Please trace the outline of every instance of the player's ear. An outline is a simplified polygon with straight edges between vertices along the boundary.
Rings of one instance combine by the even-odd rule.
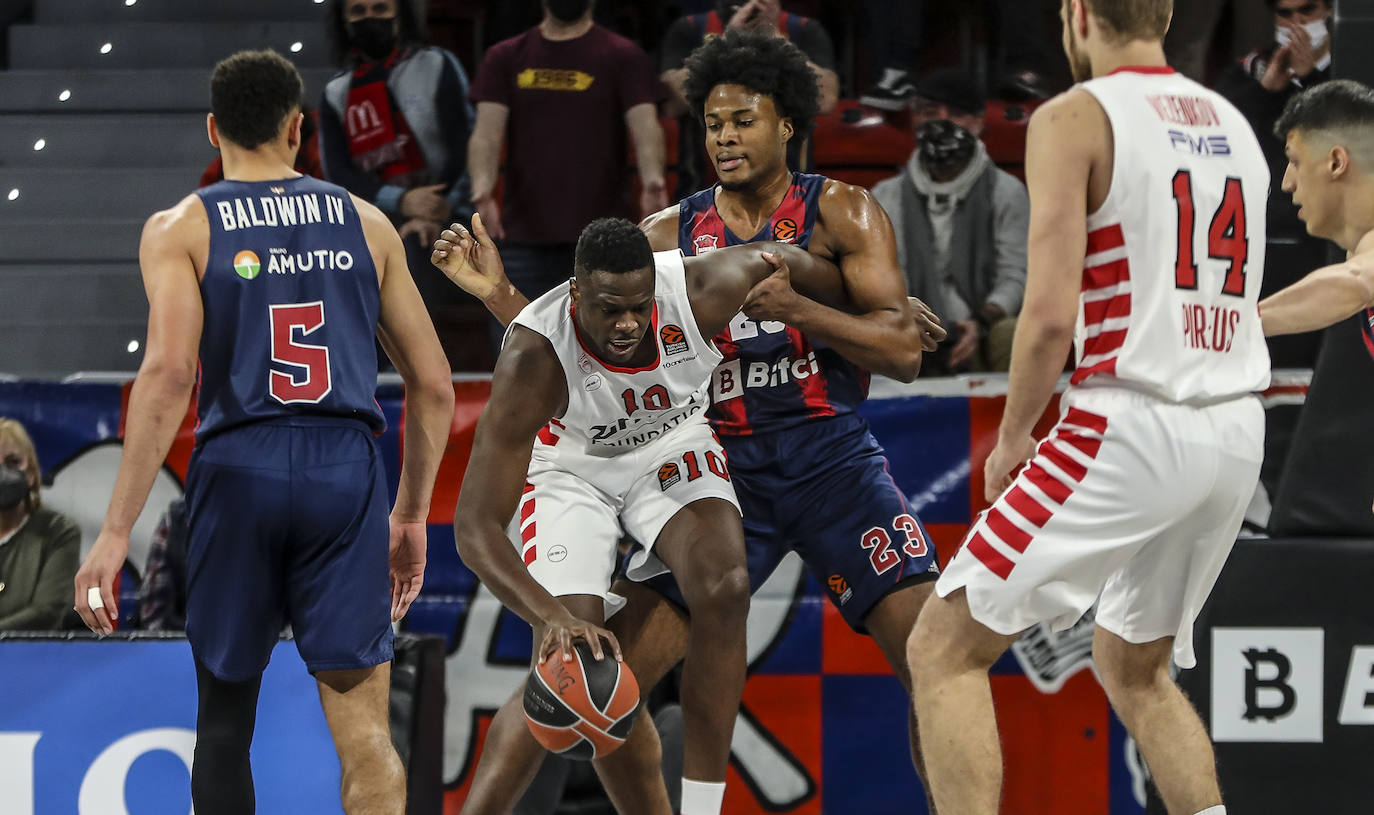
[[[295,114],[289,120],[287,136],[288,147],[294,151],[300,148],[302,141],[302,130],[304,118],[304,114],[297,110]]]
[[[207,113],[206,126],[208,139],[212,146],[217,149],[221,148],[215,118],[213,113]]]
[[[791,118],[785,117],[780,120],[780,126],[779,131],[784,144],[790,142],[795,134],[795,128]]]
[[[1339,145],[1331,147],[1328,160],[1329,172],[1333,181],[1339,179],[1348,172],[1350,165],[1350,157],[1346,147]]]
[[[580,304],[580,290],[577,283],[576,276],[569,278],[569,289],[571,298],[574,305]]]

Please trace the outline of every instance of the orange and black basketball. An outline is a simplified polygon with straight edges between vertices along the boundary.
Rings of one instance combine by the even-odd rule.
[[[631,730],[641,703],[638,684],[628,665],[617,661],[607,649],[603,660],[597,662],[586,642],[576,641],[571,661],[563,661],[563,651],[559,649],[532,670],[526,682],[523,700],[526,722],[536,739],[547,749],[570,758],[588,760],[605,756],[623,744]]]

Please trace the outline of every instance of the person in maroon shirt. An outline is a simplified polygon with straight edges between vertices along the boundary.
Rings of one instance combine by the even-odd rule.
[[[544,18],[536,28],[492,46],[483,60],[468,94],[477,107],[477,120],[469,146],[468,166],[472,183],[472,199],[490,233],[499,241],[508,278],[532,300],[566,278],[578,235],[589,221],[602,217],[640,218],[668,204],[664,176],[664,139],[655,108],[663,89],[648,57],[636,44],[592,22],[592,0],[544,0]],[[641,185],[638,208],[632,198],[627,130],[633,144]],[[503,202],[498,204],[495,196],[503,144],[505,149]],[[499,349],[501,330],[493,320],[494,348]]]

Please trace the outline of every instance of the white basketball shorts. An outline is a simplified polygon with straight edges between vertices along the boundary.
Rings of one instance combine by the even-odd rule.
[[[1174,636],[1174,660],[1180,667],[1193,667],[1192,627],[1233,545],[1256,486],[1263,453],[1264,413],[1258,400],[1248,396],[1208,406],[1187,406],[1121,388],[1070,389],[1061,400],[1062,417],[1011,486],[977,519],[935,588],[942,598],[963,587],[974,619],[1007,636],[1047,620],[1056,630],[1070,627],[1100,597],[1096,624],[1132,643],[1143,643]]]
[[[699,499],[720,498],[740,508],[726,468],[725,452],[705,421],[691,421],[644,446],[612,457],[586,456],[569,437],[562,445],[537,447],[530,464],[523,495],[508,532],[533,577],[554,596],[577,594],[603,596],[610,611],[624,602],[610,591],[622,531],[642,544],[627,566],[630,579],[646,579],[665,570],[651,551],[665,525],[682,508]]]

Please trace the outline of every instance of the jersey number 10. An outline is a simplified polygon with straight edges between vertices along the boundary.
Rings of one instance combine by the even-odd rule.
[[[1208,229],[1208,258],[1230,261],[1222,288],[1223,294],[1243,297],[1245,293],[1246,263],[1248,252],[1245,205],[1241,180],[1235,177],[1227,177],[1222,202],[1213,216]],[[1194,237],[1196,216],[1190,170],[1180,170],[1173,176],[1172,189],[1178,212],[1178,227],[1176,265],[1176,288],[1194,290],[1198,288],[1198,269],[1194,257]]]

